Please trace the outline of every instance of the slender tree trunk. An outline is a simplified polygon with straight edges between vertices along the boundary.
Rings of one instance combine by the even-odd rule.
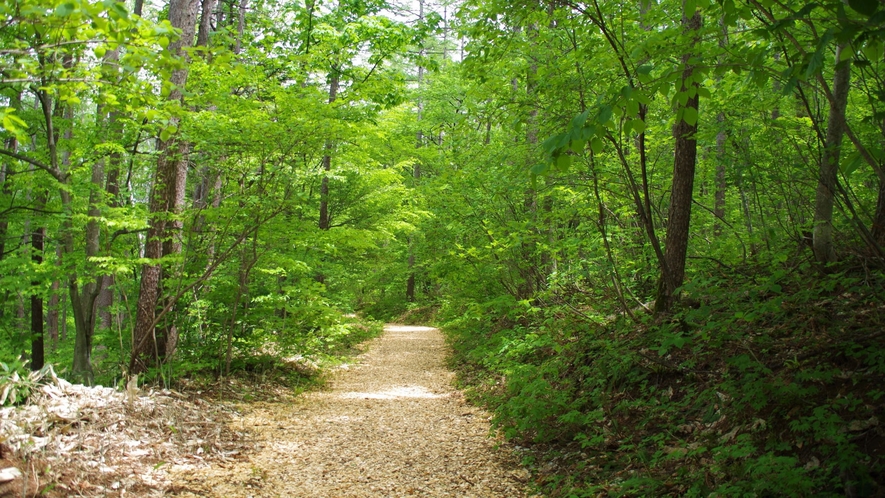
[[[834,262],[836,257],[833,241],[833,214],[835,195],[838,181],[837,177],[841,146],[843,137],[851,71],[850,60],[840,61],[842,52],[846,49],[846,44],[839,44],[836,49],[836,64],[832,90],[833,99],[830,103],[825,148],[819,170],[819,180],[815,200],[813,239],[813,248],[816,260],[823,263]]]
[[[247,4],[248,0],[241,0],[238,6],[237,29],[237,36],[233,50],[235,54],[240,54],[242,45],[242,41],[245,27],[245,16]]]
[[[103,181],[109,207],[121,207],[119,179],[122,166],[122,155],[116,152],[108,155],[106,172],[102,171],[104,164],[98,163],[94,165],[92,180],[94,196],[90,194],[90,221],[97,221],[97,217],[101,215],[100,205],[103,204],[96,194],[101,190]],[[112,289],[115,279],[113,274],[97,275],[95,289],[88,289],[96,294],[94,300],[93,335],[96,328],[103,329],[109,329],[112,325],[112,319],[110,310],[113,304],[114,296]],[[118,121],[118,112],[107,113],[100,105],[96,112],[99,125],[105,127],[107,136],[112,140],[122,141],[122,131]],[[92,242],[87,241],[87,247],[91,246],[98,254],[110,254],[111,248],[111,239],[105,236],[105,247],[101,249],[101,238],[98,224],[94,222],[93,226],[87,225],[87,238],[92,237]],[[109,73],[114,71],[119,57],[119,48],[106,53],[103,63]]]
[[[885,246],[885,182],[880,182],[878,192],[877,204],[870,232],[873,240],[880,248]]]
[[[59,315],[60,297],[59,292],[61,285],[60,280],[55,280],[51,283],[50,290],[50,298],[47,306],[46,319],[46,331],[50,339],[52,351],[57,349],[59,341]],[[56,251],[57,256],[60,256],[61,252],[58,248]]]
[[[44,329],[43,298],[41,294],[34,292],[31,296],[30,300],[31,308],[31,349],[30,366],[31,370],[36,371],[43,368],[45,362],[44,341]],[[32,260],[35,264],[40,265],[43,261],[43,256],[45,233],[45,227],[40,227],[33,230],[31,234]],[[32,282],[36,291],[40,285],[40,281]]]
[[[666,270],[662,276],[655,307],[656,311],[666,311],[670,309],[677,298],[677,289],[683,284],[688,243],[697,152],[696,134],[698,129],[697,122],[690,124],[684,119],[679,119],[674,128],[675,147],[674,154],[674,167],[664,257],[666,264]],[[689,83],[694,70],[693,66],[688,63],[697,40],[695,38],[691,48],[683,57],[684,69],[682,79],[681,92],[687,92],[692,89],[692,94],[683,108],[683,114],[692,111],[697,115],[699,104],[698,83],[693,81]],[[701,26],[700,12],[683,12],[682,22],[686,31],[697,33]]]
[[[715,181],[716,187],[714,195],[714,214],[715,218],[714,225],[714,234],[717,236],[721,235],[722,229],[722,221],[725,217],[726,195],[727,186],[726,177],[726,133],[724,129],[720,129],[717,134],[716,139],[716,160]],[[717,121],[722,128],[724,126],[725,118],[724,112],[720,112],[717,116]]]
[[[414,247],[414,240],[411,234],[408,239],[409,252],[408,261],[409,274],[406,285],[406,300],[410,302],[415,302],[416,278],[415,270],[414,270],[416,259]],[[417,104],[417,112],[416,121],[418,128],[416,135],[416,149],[420,149],[423,145],[424,137],[421,128],[421,122],[423,117],[424,101],[419,97]],[[417,160],[413,167],[413,176],[416,188],[421,175],[421,165]],[[424,66],[418,65],[417,83],[419,91],[423,83],[424,75]],[[423,22],[424,18],[424,0],[418,0],[419,12],[418,22]],[[422,44],[419,53],[422,58],[425,54],[425,50]]]
[[[322,162],[324,173],[321,184],[320,195],[320,210],[318,227],[322,230],[327,230],[330,228],[329,199],[329,174],[331,170],[331,153],[334,146],[332,139],[326,141],[324,148],[326,153],[323,157]],[[331,73],[328,104],[333,104],[336,100],[340,82],[340,77],[338,67],[333,67]]]
[[[11,163],[5,161],[0,164],[0,191],[5,197],[9,197],[11,193],[10,185],[7,181],[7,177],[13,173]],[[8,235],[8,221],[5,215],[0,215],[0,261],[5,257],[6,246],[5,242]],[[4,145],[5,149],[12,152],[16,152],[17,148],[17,140],[13,135],[4,140]],[[20,95],[16,95],[10,103],[15,109],[19,109],[21,105]],[[9,294],[7,290],[2,297],[4,303],[9,301]],[[4,306],[0,304],[0,320],[4,315]]]
[[[69,285],[77,325],[77,332],[75,338],[75,354],[73,371],[91,383],[92,379],[91,352],[96,325],[96,304],[105,276],[99,275],[91,281],[87,280],[80,289],[77,281],[72,279]],[[101,190],[104,185],[104,166],[103,161],[96,161],[93,165],[91,181],[92,185],[92,190],[89,197],[88,218],[85,233],[85,253],[87,261],[100,255],[100,230],[99,221],[101,214]]]
[[[212,14],[218,0],[202,0],[201,5],[201,10],[200,21],[196,45],[201,46],[208,47],[210,34],[213,31],[212,26]]]
[[[251,271],[258,262],[258,231],[255,231],[252,236],[251,253],[249,255],[249,248],[243,247],[241,251],[240,267],[238,273],[238,290],[233,304],[230,322],[228,328],[224,368],[224,375],[229,376],[232,358],[232,341],[237,325],[237,319],[241,302],[244,306],[243,314],[248,313],[249,303],[249,281]]]

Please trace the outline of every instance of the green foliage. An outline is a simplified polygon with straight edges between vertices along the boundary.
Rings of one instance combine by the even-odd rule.
[[[868,389],[881,383],[883,346],[870,313],[885,291],[882,278],[862,283],[848,273],[834,278],[834,289],[808,287],[812,275],[769,270],[781,287],[774,293],[771,281],[751,280],[733,272],[711,283],[685,289],[702,302],[701,306],[681,308],[674,316],[640,325],[612,317],[600,324],[587,322],[566,311],[580,302],[541,308],[523,308],[515,315],[488,304],[478,319],[455,318],[446,327],[461,380],[477,400],[494,408],[494,422],[508,437],[536,447],[538,459],[552,458],[559,472],[539,476],[550,496],[591,496],[603,491],[619,496],[696,496],[719,495],[836,496],[846,488],[876,490],[876,474],[884,469],[864,441],[876,437],[881,408],[878,391]],[[736,289],[745,289],[747,300],[734,299]],[[552,447],[565,452],[563,457],[544,452]],[[826,317],[839,315],[842,319],[830,322]]]
[[[881,485],[881,461],[865,449],[879,442],[884,364],[881,339],[883,208],[883,11],[876,2],[718,1],[525,5],[501,0],[464,2],[452,20],[449,11],[404,21],[383,1],[352,1],[336,4],[255,2],[242,14],[221,9],[206,43],[177,58],[170,50],[179,35],[161,11],[136,16],[114,1],[23,0],[0,5],[0,359],[12,360],[31,346],[27,304],[44,301],[46,321],[62,325],[45,332],[49,362],[67,366],[91,350],[95,379],[110,384],[127,377],[143,267],[162,268],[156,330],[177,339],[177,348],[149,375],[164,381],[232,372],[290,371],[294,383],[310,378],[312,369],[287,358],[322,364],[380,329],[347,317],[354,311],[371,318],[446,322],[457,366],[476,400],[493,407],[495,425],[509,437],[558,456],[537,476],[551,496],[654,496],[872,494]],[[814,207],[835,65],[851,63],[851,85],[833,223],[839,263],[817,266],[806,247],[815,230]],[[665,315],[649,313],[666,269],[667,236],[674,214],[674,124],[699,126],[682,303]],[[143,257],[149,226],[158,220],[175,227],[161,242],[182,248],[154,261]],[[188,174],[175,202],[157,174],[166,161],[186,158]],[[19,401],[29,384],[19,366],[7,368],[8,394]],[[75,300],[99,312],[94,329],[75,317]],[[704,18],[699,31],[687,29],[681,19],[696,11]],[[184,89],[171,83],[183,70],[188,76]],[[46,231],[42,254],[32,234]],[[103,288],[98,305],[82,303]],[[834,61],[835,45],[850,46]],[[330,226],[318,227],[322,208]]]

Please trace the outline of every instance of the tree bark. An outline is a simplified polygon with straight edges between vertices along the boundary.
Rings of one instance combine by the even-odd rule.
[[[846,49],[846,44],[839,44],[836,49],[836,62],[829,113],[824,153],[819,168],[819,180],[816,192],[815,201],[813,239],[813,252],[817,261],[823,263],[835,262],[836,256],[833,241],[833,227],[832,223],[839,161],[844,129],[845,118],[850,82],[850,60],[840,61],[842,52]]]
[[[414,239],[411,234],[408,239],[408,249],[409,253],[407,262],[409,271],[409,275],[406,284],[406,298],[408,302],[415,302],[416,279],[415,266],[416,259],[414,247]],[[423,145],[424,138],[423,133],[420,127],[423,116],[424,105],[423,100],[419,97],[417,101],[417,110],[416,123],[418,127],[416,134],[416,149],[420,149]],[[416,188],[421,175],[421,165],[417,160],[413,167],[413,176]],[[418,88],[420,90],[424,77],[424,67],[421,65],[418,66],[417,82]],[[418,22],[423,22],[424,18],[424,0],[418,0],[419,7]],[[422,44],[419,51],[419,56],[423,57],[425,54],[425,49]]]
[[[328,230],[330,226],[329,201],[329,173],[331,170],[331,152],[334,146],[332,139],[326,141],[324,148],[326,153],[323,157],[322,162],[324,173],[321,184],[320,195],[320,209],[318,227],[322,230]],[[334,103],[337,98],[337,93],[339,89],[340,77],[338,69],[334,66],[331,73],[328,104]]]
[[[655,308],[657,312],[668,311],[678,298],[677,289],[683,284],[688,243],[697,152],[696,134],[698,129],[697,122],[690,124],[684,119],[680,119],[674,127],[675,148],[674,153],[674,167],[664,257],[666,263],[659,287]],[[692,51],[697,42],[695,37],[688,53],[683,56],[685,66],[682,76],[681,92],[690,92],[687,102],[683,107],[683,114],[689,110],[694,110],[696,115],[699,106],[698,83],[694,81],[690,82],[694,69],[689,63]],[[684,12],[682,22],[685,30],[696,33],[700,30],[701,24],[700,12],[696,11],[692,13]]]
[[[69,283],[69,290],[72,299],[76,328],[73,371],[88,383],[92,383],[92,368],[91,361],[92,343],[96,326],[96,301],[102,289],[103,275],[98,275],[91,281],[84,283],[81,290],[76,279],[72,279]],[[102,161],[96,161],[93,165],[91,180],[92,188],[89,198],[88,219],[85,231],[85,254],[87,262],[101,253],[100,242],[100,227],[98,221],[101,215],[100,203],[101,199],[99,193],[104,183],[104,165]]]
[[[0,162],[0,190],[5,198],[11,196],[11,190],[7,178],[12,172],[11,163],[4,162]],[[5,243],[8,232],[8,221],[5,217],[0,217],[0,260],[4,259],[6,247]],[[17,139],[13,135],[4,140],[4,144],[5,149],[12,152],[16,152],[17,146]],[[10,100],[10,106],[17,110],[21,108],[21,101],[20,94],[16,94]],[[7,291],[4,296],[0,296],[4,302],[8,302],[9,295]],[[0,318],[4,317],[4,307],[0,305]]]
[[[196,42],[197,46],[209,47],[209,36],[212,31],[211,19],[212,21],[212,12],[216,6],[217,0],[202,0],[201,7],[200,24]]]
[[[880,182],[878,191],[877,204],[870,232],[874,243],[881,247],[885,246],[885,182]]]
[[[721,235],[722,229],[722,221],[725,217],[726,195],[727,186],[726,177],[726,159],[725,155],[726,133],[724,129],[720,129],[717,133],[716,140],[716,159],[715,182],[716,187],[714,195],[714,214],[715,218],[714,225],[714,234],[717,236]],[[721,127],[724,126],[725,116],[721,111],[717,116],[717,121]]]
[[[43,368],[45,362],[44,335],[43,296],[37,292],[40,285],[39,281],[33,283],[35,292],[31,296],[30,300],[31,308],[31,348],[30,367],[32,371],[37,371]],[[40,265],[43,261],[43,256],[45,233],[45,227],[40,227],[33,230],[31,234],[32,260],[35,264]]]
[[[181,250],[180,231],[183,223],[177,218],[184,206],[189,145],[176,134],[166,140],[160,140],[158,146],[159,155],[153,188],[151,194],[149,227],[145,249],[145,257],[154,261],[143,266],[129,369],[131,374],[141,373],[151,366],[160,366],[175,338],[175,329],[167,328],[157,333],[156,322],[156,309],[159,299],[162,268],[158,260],[165,254],[178,254]],[[200,4],[200,0],[172,0],[170,5],[169,20],[172,26],[181,30],[181,38],[168,47],[173,54],[184,57],[184,48],[192,46],[194,42],[196,19]],[[170,80],[173,86],[168,100],[180,100],[189,74],[186,66],[173,72]],[[178,125],[178,118],[172,120],[174,125]]]

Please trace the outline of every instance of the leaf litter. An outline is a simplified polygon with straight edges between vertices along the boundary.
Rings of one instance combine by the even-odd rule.
[[[233,430],[228,423],[237,411],[233,403],[213,401],[167,389],[140,390],[132,380],[123,392],[108,387],[73,384],[58,377],[50,370],[42,385],[30,395],[27,405],[0,409],[0,439],[3,443],[1,466],[18,469],[22,476],[0,484],[0,496],[161,496],[172,484],[168,470],[171,465],[190,465],[229,460],[241,454],[246,446],[244,435]]]

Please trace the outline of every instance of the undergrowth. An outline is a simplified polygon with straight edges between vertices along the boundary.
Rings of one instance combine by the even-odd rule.
[[[775,268],[719,269],[683,288],[682,306],[667,316],[652,316],[639,307],[630,316],[603,308],[597,295],[577,289],[555,289],[529,303],[503,299],[481,305],[450,307],[445,328],[454,353],[452,361],[471,396],[494,411],[494,426],[527,450],[525,460],[535,468],[535,483],[550,497],[631,496],[885,496],[885,433],[881,421],[885,415],[885,281],[881,273],[850,270],[823,272],[810,268]]]
[[[329,369],[344,362],[360,352],[358,346],[368,340],[380,335],[383,330],[383,323],[352,316],[319,334],[315,332],[311,341],[266,342],[258,348],[249,346],[236,349],[231,362],[231,375],[249,383],[270,383],[291,388],[298,392],[323,382],[324,375]],[[182,358],[170,367],[173,381],[186,383],[207,381],[211,383],[218,377],[218,365],[210,364],[204,366],[197,363],[188,362],[186,358]]]

